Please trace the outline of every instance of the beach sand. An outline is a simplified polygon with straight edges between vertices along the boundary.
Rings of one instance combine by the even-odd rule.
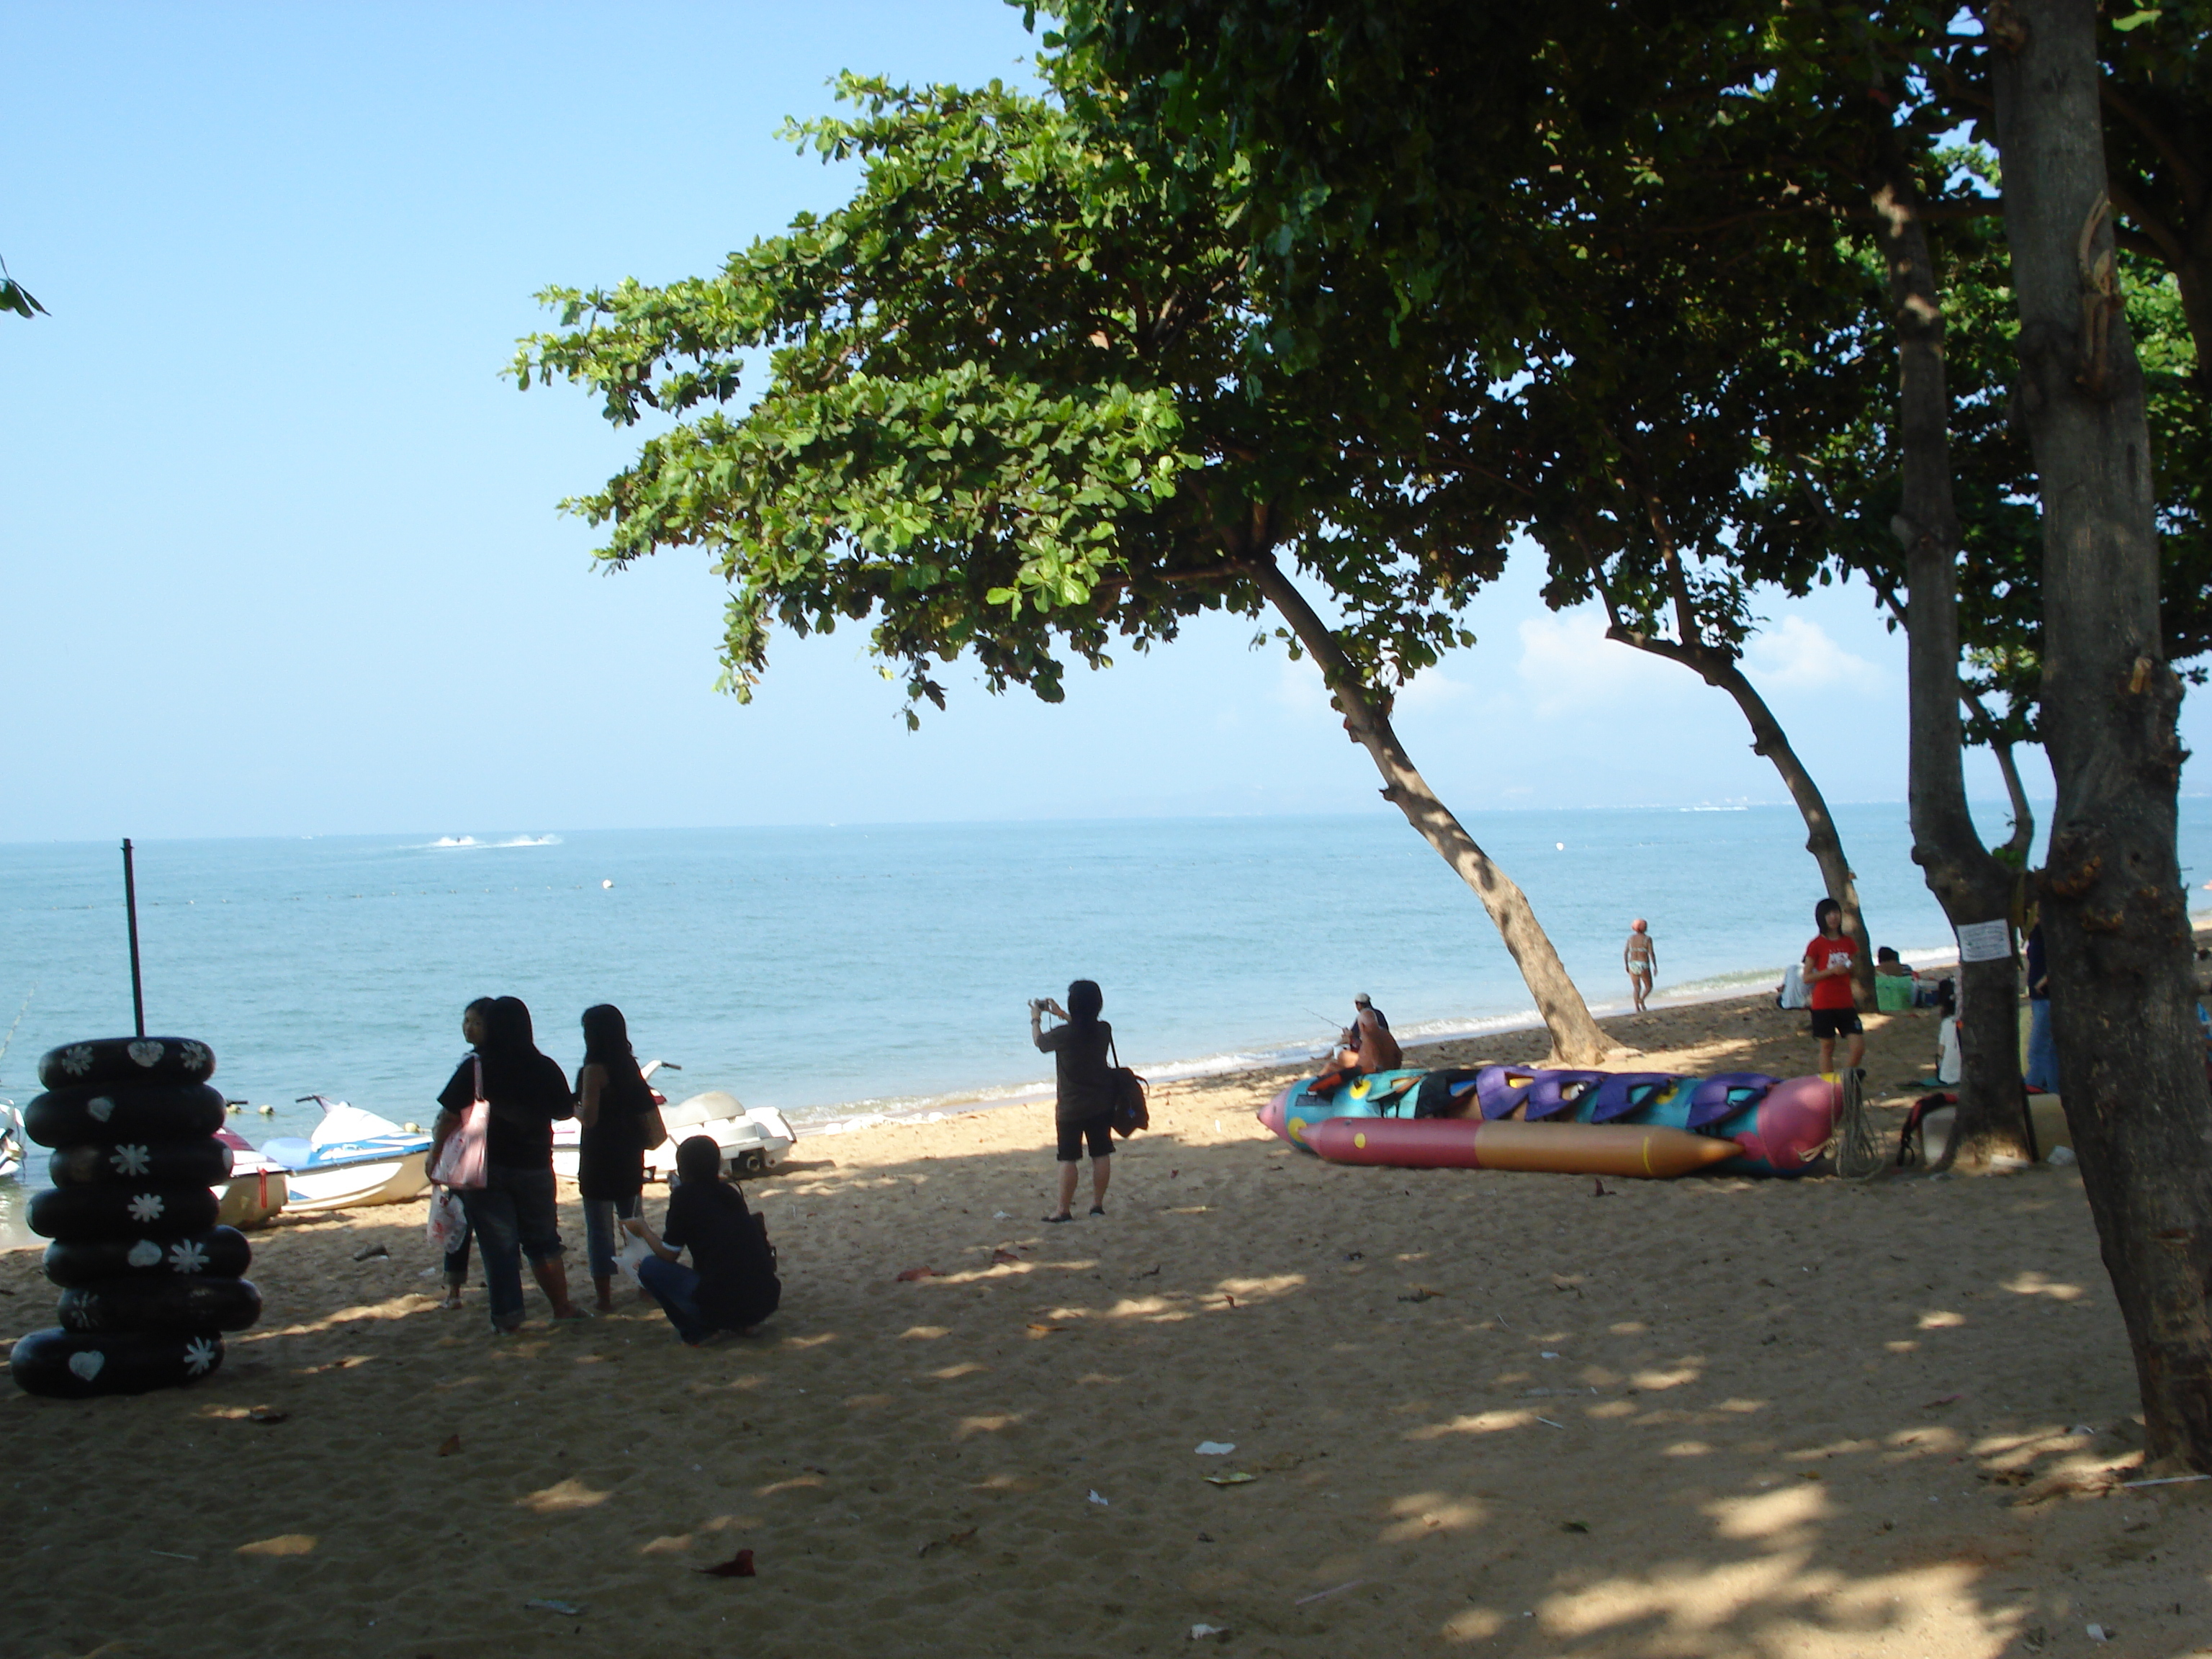
[[[690,1352],[628,1292],[613,1317],[551,1330],[536,1298],[522,1339],[490,1340],[476,1284],[463,1312],[438,1312],[421,1204],[279,1224],[254,1241],[268,1314],[209,1382],[186,1391],[74,1404],[3,1395],[11,1590],[0,1611],[7,1655],[439,1656],[1177,1653],[1204,1623],[1249,1655],[1791,1656],[2212,1652],[2210,1484],[2122,1490],[2142,1441],[2130,1362],[2075,1171],[1948,1180],[1606,1182],[1580,1177],[1328,1167],[1268,1138],[1250,1117],[1288,1072],[1176,1085],[1115,1160],[1110,1218],[1048,1227],[1049,1107],[1009,1109],[804,1141],[789,1170],[748,1184],[783,1253],[785,1310],[751,1340]],[[1802,1017],[1757,1000],[1663,1009],[1607,1024],[1656,1066],[1808,1071]],[[1871,1016],[1870,1081],[1898,1103],[1933,1054],[1932,1018]],[[5,1335],[53,1322],[36,1252],[0,1256]],[[1413,1062],[1540,1056],[1535,1033],[1416,1052]],[[750,1548],[757,1577],[700,1572]]]

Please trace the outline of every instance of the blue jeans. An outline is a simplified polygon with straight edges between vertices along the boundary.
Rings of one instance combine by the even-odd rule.
[[[524,1308],[520,1269],[523,1255],[536,1263],[560,1259],[563,1247],[558,1231],[554,1176],[550,1166],[527,1169],[488,1164],[486,1188],[463,1191],[464,1203],[480,1254],[492,1325],[507,1330],[520,1325]]]
[[[583,1204],[589,1271],[595,1279],[613,1277],[618,1269],[616,1259],[620,1243],[616,1223],[618,1218],[631,1218],[639,1215],[641,1200],[639,1194],[609,1200],[584,1200]]]
[[[699,1309],[695,1299],[701,1282],[700,1274],[690,1267],[651,1254],[638,1264],[638,1277],[644,1288],[656,1299],[685,1344],[696,1345],[714,1327]]]
[[[2030,999],[2031,1024],[2024,1079],[2030,1087],[2062,1094],[2057,1054],[2051,1018],[2050,1003],[2047,999]]]

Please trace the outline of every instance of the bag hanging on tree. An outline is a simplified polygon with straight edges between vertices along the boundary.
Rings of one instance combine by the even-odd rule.
[[[1132,1070],[1119,1065],[1117,1052],[1109,1036],[1109,1048],[1115,1063],[1110,1073],[1114,1103],[1110,1119],[1112,1130],[1125,1139],[1149,1127],[1148,1087],[1146,1080]]]
[[[433,1167],[427,1173],[433,1182],[456,1189],[479,1189],[486,1186],[485,1149],[490,1106],[484,1096],[480,1058],[474,1063],[475,1095],[459,1126],[447,1137]]]
[[[429,1203],[427,1230],[429,1241],[440,1251],[449,1253],[468,1235],[469,1223],[464,1202],[458,1192],[447,1187],[434,1189]]]

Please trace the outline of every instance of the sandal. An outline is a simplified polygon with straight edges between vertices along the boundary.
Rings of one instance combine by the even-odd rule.
[[[1047,1216],[1042,1218],[1046,1224],[1057,1224],[1071,1223],[1073,1219],[1073,1214],[1056,1214]]]
[[[1089,1214],[1095,1217],[1103,1217],[1106,1213],[1103,1206],[1094,1205],[1090,1210]]]

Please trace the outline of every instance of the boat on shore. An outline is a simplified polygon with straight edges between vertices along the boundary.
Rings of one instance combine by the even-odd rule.
[[[785,1162],[799,1135],[782,1113],[773,1108],[746,1108],[728,1091],[709,1089],[671,1105],[661,1090],[653,1091],[668,1136],[644,1154],[647,1179],[666,1182],[675,1170],[677,1146],[684,1139],[701,1133],[713,1138],[720,1149],[725,1172],[733,1178],[764,1174]],[[555,1123],[552,1166],[557,1177],[573,1182],[577,1177],[581,1129],[574,1118]],[[654,1060],[640,1067],[649,1085],[659,1073],[681,1070],[675,1063]]]
[[[428,1189],[427,1166],[431,1137],[349,1104],[312,1094],[301,1099],[317,1103],[324,1116],[307,1137],[278,1137],[264,1143],[258,1153],[283,1171],[288,1194],[283,1207],[289,1214],[411,1201]]]
[[[286,1208],[290,1194],[289,1170],[228,1126],[216,1132],[216,1138],[232,1149],[233,1161],[228,1178],[213,1188],[218,1200],[217,1224],[246,1231],[265,1226]]]

